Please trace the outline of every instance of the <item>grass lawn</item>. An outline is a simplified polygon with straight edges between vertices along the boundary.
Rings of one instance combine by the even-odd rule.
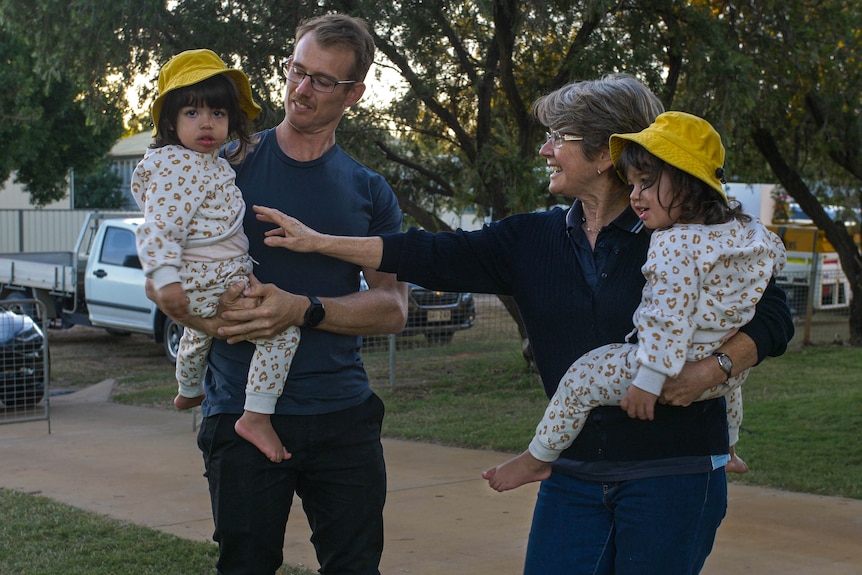
[[[216,547],[211,544],[190,541],[149,529],[109,519],[40,497],[0,489],[0,513],[4,519],[0,524],[0,572],[8,574],[45,575],[114,575],[121,573],[133,573],[137,575],[182,575],[211,573],[217,557]]]
[[[215,544],[188,540],[147,528],[110,519],[38,496],[24,494],[0,488],[0,514],[4,518],[0,525],[0,573],[30,575],[201,575],[214,573],[218,554]],[[282,566],[275,575],[312,575],[312,571],[304,568]]]
[[[738,451],[751,467],[751,472],[742,476],[732,476],[732,481],[824,495],[834,495],[862,499],[862,382],[862,349],[838,347],[810,347],[790,352],[781,357],[769,360],[757,367],[743,387],[744,415]]]

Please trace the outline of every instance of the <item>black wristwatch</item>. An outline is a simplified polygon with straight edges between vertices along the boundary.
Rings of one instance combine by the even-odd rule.
[[[310,304],[305,313],[304,318],[304,323],[301,327],[315,328],[325,319],[325,308],[319,299],[313,296],[307,296],[310,301]]]
[[[724,383],[726,385],[731,377],[731,373],[733,368],[733,363],[730,357],[726,354],[719,352],[714,352],[712,355],[716,357],[720,368],[726,375],[726,379]]]

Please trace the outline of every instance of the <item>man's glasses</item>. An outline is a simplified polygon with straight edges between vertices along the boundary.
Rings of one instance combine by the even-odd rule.
[[[282,70],[288,81],[295,84],[299,84],[308,76],[312,87],[315,91],[323,93],[332,93],[338,85],[344,85],[357,83],[357,81],[336,81],[324,76],[310,74],[300,67],[293,65],[291,57],[281,62]]]
[[[545,141],[552,141],[554,147],[558,149],[562,147],[564,141],[581,141],[585,138],[569,134],[563,133],[553,130],[549,131],[551,132],[546,132],[547,140]]]

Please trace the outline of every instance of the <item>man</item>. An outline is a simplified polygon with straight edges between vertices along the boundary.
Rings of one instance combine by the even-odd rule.
[[[345,110],[359,100],[366,89],[363,81],[374,57],[374,45],[364,21],[343,15],[326,15],[302,23],[296,31],[294,54],[283,65],[287,81],[284,100],[285,118],[278,126],[260,134],[260,140],[235,168],[247,207],[244,225],[259,282],[249,286],[234,306],[226,303],[220,317],[206,324],[206,329],[224,339],[214,342],[209,359],[198,444],[203,453],[219,550],[219,574],[272,574],[281,566],[284,531],[294,494],[299,495],[313,533],[311,538],[324,574],[377,574],[383,545],[383,509],[386,492],[385,466],[380,439],[383,404],[371,391],[359,354],[360,334],[400,332],[407,319],[406,287],[391,275],[317,255],[299,254],[264,245],[264,235],[272,226],[256,220],[251,205],[274,206],[333,234],[363,236],[400,231],[401,215],[393,192],[384,179],[353,160],[335,142],[335,131]],[[302,338],[271,422],[291,457],[278,464],[270,462],[257,448],[237,435],[233,426],[243,409],[245,381],[254,346],[244,340],[281,332],[289,325],[301,325]],[[359,292],[359,270],[363,271],[370,289]]]

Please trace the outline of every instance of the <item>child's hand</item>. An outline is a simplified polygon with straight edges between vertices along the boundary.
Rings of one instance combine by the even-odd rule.
[[[654,409],[658,396],[634,386],[630,386],[625,396],[619,406],[628,413],[629,417],[650,420],[654,420]]]
[[[157,305],[170,317],[176,321],[180,322],[189,316],[189,305],[190,301],[179,282],[175,282],[159,288]]]

